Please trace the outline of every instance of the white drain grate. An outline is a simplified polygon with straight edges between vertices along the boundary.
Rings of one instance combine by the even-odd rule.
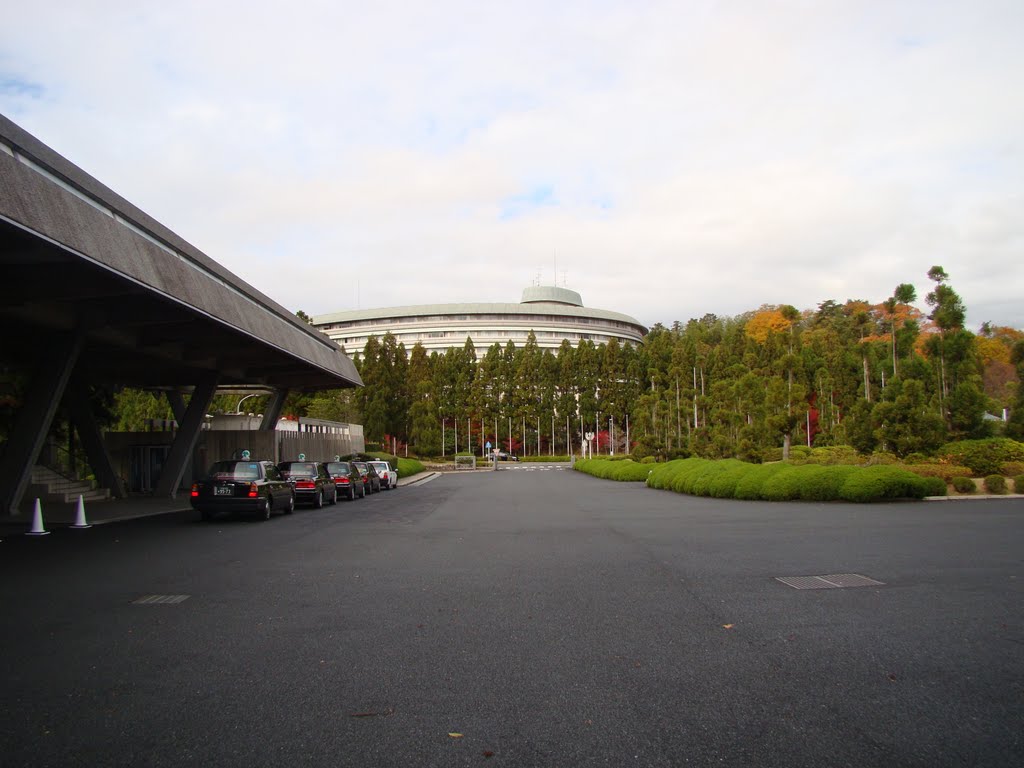
[[[148,595],[132,601],[132,604],[148,605],[153,604],[178,604],[188,599],[190,595]]]
[[[808,576],[776,577],[777,580],[796,589],[825,589],[846,588],[870,586],[883,586],[885,583],[857,574],[831,574],[820,576]]]

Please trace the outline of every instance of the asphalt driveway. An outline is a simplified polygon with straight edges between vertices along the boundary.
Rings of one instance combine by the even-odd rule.
[[[0,753],[4,766],[191,765],[246,766],[625,766],[1007,766],[1024,764],[1024,508],[1022,500],[870,505],[762,504],[699,499],[586,477],[565,468],[523,466],[494,473],[445,474],[423,484],[261,523],[230,518],[203,525],[190,514],[177,514],[0,542],[0,592],[4,613]],[[778,578],[826,575],[826,588],[795,589]],[[843,574],[863,576],[882,584],[841,588]]]

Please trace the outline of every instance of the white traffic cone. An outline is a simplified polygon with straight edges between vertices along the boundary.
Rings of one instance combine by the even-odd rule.
[[[76,522],[69,527],[76,529],[85,529],[93,527],[85,521],[86,519],[84,503],[84,497],[80,493],[77,505]]]
[[[36,498],[34,506],[32,529],[25,535],[36,536],[48,535],[50,532],[45,530],[43,523],[40,499]]]

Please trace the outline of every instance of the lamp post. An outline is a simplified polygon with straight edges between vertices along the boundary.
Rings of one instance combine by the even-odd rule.
[[[240,407],[243,402],[248,399],[254,397],[260,396],[262,393],[254,393],[245,396],[241,398],[236,407],[235,415],[240,415],[241,413]]]

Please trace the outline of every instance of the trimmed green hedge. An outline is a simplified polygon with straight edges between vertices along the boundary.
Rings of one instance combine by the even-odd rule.
[[[641,464],[631,460],[611,461],[604,459],[582,459],[575,462],[574,469],[604,479],[620,481],[645,481],[651,470],[650,465]]]
[[[1015,493],[1020,494],[1024,494],[1024,474],[1014,476],[1013,480],[1014,488]]]
[[[519,462],[569,462],[571,458],[567,455],[542,455],[540,456],[519,456]]]
[[[419,460],[408,458],[396,458],[396,470],[399,478],[412,476],[426,470],[424,466]]]
[[[649,487],[693,495],[752,500],[792,500],[823,501],[842,500],[859,502],[946,495],[946,483],[941,477],[923,477],[894,465],[876,465],[868,466],[805,464],[796,465],[781,463],[756,465],[732,459],[718,461],[690,458],[657,465],[646,480]]]

